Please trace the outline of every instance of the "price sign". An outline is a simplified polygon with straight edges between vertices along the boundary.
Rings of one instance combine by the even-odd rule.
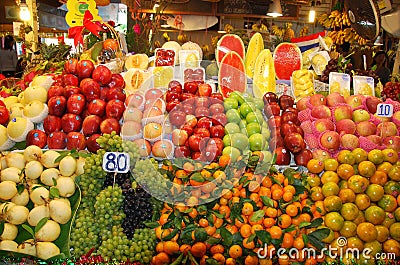
[[[130,165],[130,159],[128,154],[126,153],[112,152],[106,152],[103,157],[103,161],[102,166],[104,171],[108,172],[117,173],[126,173],[129,171]]]
[[[380,117],[385,117],[389,118],[393,116],[393,105],[391,104],[381,103],[377,105],[377,110],[376,115]]]

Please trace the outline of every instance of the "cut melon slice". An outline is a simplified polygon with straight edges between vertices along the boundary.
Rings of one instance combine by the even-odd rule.
[[[253,91],[254,97],[258,98],[262,98],[263,95],[268,92],[276,92],[276,84],[274,64],[273,62],[272,55],[269,49],[264,49],[258,56],[255,63],[255,67],[253,79]]]
[[[143,70],[147,69],[149,63],[149,59],[147,55],[145,54],[133,54],[135,55],[128,56],[125,61],[125,68],[128,70],[134,68],[139,69],[143,69]]]
[[[247,50],[245,60],[245,65],[246,73],[249,78],[253,78],[255,67],[256,60],[258,56],[264,48],[264,42],[262,36],[259,32],[258,32],[254,34],[250,40]]]
[[[222,36],[220,40],[218,41],[216,51],[216,59],[218,64],[220,64],[223,58],[228,52],[233,51],[237,53],[241,58],[243,60],[244,60],[245,54],[245,48],[242,39],[238,36],[234,34],[227,34],[223,36]]]
[[[237,52],[229,51],[223,58],[220,64],[219,71],[218,79],[219,83],[219,89],[224,97],[228,97],[231,92],[236,91],[243,93],[246,91],[247,81],[244,63],[241,56]]]
[[[141,70],[133,68],[128,70],[124,76],[124,78],[126,86],[125,85],[125,90],[127,94],[131,94],[138,90],[145,90],[150,87],[151,81],[151,72],[146,70]]]
[[[302,55],[300,50],[296,44],[284,42],[278,45],[275,49],[273,57],[275,70],[276,75],[277,79],[285,80],[289,80],[293,72],[302,68]]]

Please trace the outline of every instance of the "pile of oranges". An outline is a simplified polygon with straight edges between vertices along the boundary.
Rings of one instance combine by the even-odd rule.
[[[221,196],[214,200],[205,204],[196,205],[184,204],[170,205],[165,203],[157,222],[159,226],[155,228],[158,241],[152,263],[157,265],[166,264],[242,264],[246,265],[259,264],[289,264],[294,261],[303,262],[307,264],[315,264],[322,261],[326,258],[322,255],[317,258],[306,258],[302,253],[302,248],[321,248],[325,244],[319,239],[328,237],[329,230],[321,226],[323,221],[321,212],[309,197],[309,193],[304,187],[304,182],[308,176],[289,168],[282,173],[272,169],[260,174],[254,165],[260,165],[262,154],[255,152],[251,156],[243,171],[234,171],[232,175],[225,171],[229,157],[221,156],[218,163],[213,163],[201,169],[194,171],[190,170],[190,166],[186,165],[186,171],[169,166],[164,166],[163,170],[168,170],[170,174],[174,176],[173,182],[179,182],[187,186],[198,185],[199,175],[208,181],[213,178],[225,176],[223,184],[229,182],[233,185],[229,188],[218,185],[215,190],[222,189]],[[278,248],[297,249],[299,254],[295,257],[290,257],[285,254],[277,257],[276,252]],[[205,192],[191,193],[191,202],[200,201]],[[192,181],[192,175],[197,181]]]
[[[337,158],[330,158],[322,160],[312,159],[308,162],[307,167],[309,172],[306,185],[309,191],[309,196],[324,219],[324,224],[330,231],[329,235],[322,241],[343,252],[350,248],[361,251],[368,248],[371,252],[367,258],[360,256],[357,264],[375,264],[374,258],[377,253],[394,253],[398,258],[400,254],[400,164],[397,152],[391,149],[379,150],[373,150],[368,153],[360,147],[352,151],[344,150],[339,152]],[[348,265],[355,257],[348,255],[342,261]],[[340,236],[343,241],[339,245],[337,240]]]

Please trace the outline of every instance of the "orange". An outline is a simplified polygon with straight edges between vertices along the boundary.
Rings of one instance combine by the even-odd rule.
[[[239,229],[241,235],[243,238],[247,238],[251,236],[251,226],[248,224],[244,224],[240,227],[240,231]]]
[[[342,203],[354,202],[356,197],[355,193],[350,189],[348,188],[343,188],[345,189],[340,189],[338,196],[342,201]]]
[[[354,236],[355,237],[351,237],[347,239],[347,247],[350,248],[354,249],[355,248],[362,250],[364,247],[364,243],[358,238]]]
[[[222,265],[225,264],[225,259],[224,255],[220,253],[217,253],[213,255],[212,258],[216,260],[218,263]]]
[[[284,187],[283,190],[285,192],[289,192],[293,194],[293,196],[296,192],[296,190],[294,186],[292,185],[288,185]]]
[[[327,212],[340,211],[342,204],[341,199],[337,196],[330,196],[324,199],[324,205],[325,209]]]
[[[282,197],[285,202],[288,202],[292,200],[293,198],[293,193],[289,191],[286,192],[285,191]]]
[[[158,242],[156,246],[156,252],[159,252],[157,253],[162,252],[163,252],[164,247],[162,246],[164,246],[164,242]]]
[[[228,206],[224,205],[225,206],[220,206],[219,209],[219,213],[223,215],[224,215],[225,218],[228,218],[230,215],[230,208]]]
[[[228,265],[235,265],[236,263],[235,259],[231,258],[227,258],[225,264]]]
[[[260,197],[259,194],[254,192],[255,193],[251,193],[249,197],[250,199],[256,203],[258,203],[260,201]]]
[[[376,202],[380,200],[383,197],[384,193],[384,188],[378,184],[370,184],[367,188],[365,192],[368,196],[372,202]]]
[[[385,185],[388,179],[388,177],[386,173],[382,171],[377,170],[370,178],[370,182],[373,184],[377,184],[383,186]]]
[[[269,206],[266,210],[266,216],[274,218],[278,216],[278,210],[274,208],[270,207]]]
[[[117,51],[118,47],[119,46],[117,41],[114,39],[107,39],[103,41],[103,49],[108,50],[110,50]]]
[[[321,182],[321,178],[317,175],[313,174],[309,174],[307,178],[307,181],[310,186],[311,187],[315,187],[319,186]]]
[[[339,183],[339,177],[337,173],[333,171],[325,171],[321,176],[321,180],[322,184],[324,184],[330,182]]]
[[[352,221],[357,225],[361,223],[366,221],[365,220],[364,213],[361,211],[359,211],[357,218],[354,220]]]
[[[203,257],[206,253],[206,245],[202,242],[197,242],[193,244],[191,248],[191,252],[193,255],[194,256],[199,258]]]
[[[332,230],[335,231],[340,231],[342,228],[344,224],[344,218],[337,212],[330,212],[325,215],[325,219],[324,221],[326,226]]]
[[[242,249],[240,245],[232,245],[229,249],[229,256],[232,258],[236,259],[242,256]]]
[[[400,165],[396,165],[392,167],[388,173],[389,178],[394,181],[398,181],[399,183],[400,179]]]
[[[400,241],[400,223],[398,222],[391,224],[389,228],[390,236],[394,239],[398,241]]]
[[[177,242],[171,241],[165,241],[163,247],[163,251],[168,254],[171,255],[175,253],[179,252],[180,248]]]
[[[348,182],[349,188],[353,190],[356,194],[360,193],[364,193],[367,188],[369,184],[369,180],[366,178],[359,175],[354,175],[348,179]],[[368,161],[363,161],[366,162]]]
[[[388,174],[393,165],[391,163],[387,162],[383,162],[383,163],[377,166],[377,171],[381,171],[387,174]]]
[[[284,233],[281,245],[282,248],[291,248],[293,246],[294,238],[292,234],[288,233]]]
[[[260,224],[254,224],[256,225],[252,225],[251,232],[252,234],[256,234],[254,233],[259,230],[264,230],[263,226]]]
[[[289,265],[290,263],[289,256],[286,254],[282,254],[284,255],[280,255],[278,260],[278,264],[281,265]]]
[[[207,227],[209,224],[208,220],[204,218],[201,218],[199,221],[199,225],[202,227]]]
[[[270,229],[270,234],[272,239],[280,239],[282,235],[282,229],[278,226],[272,226]]]
[[[207,226],[206,228],[205,226],[206,233],[211,236],[212,235],[214,235],[216,231],[217,228],[214,226]]]
[[[214,227],[218,228],[222,226],[223,222],[224,222],[223,219],[219,218],[216,218],[214,224],[213,223]]]
[[[298,213],[298,209],[295,205],[291,204],[286,207],[286,212],[289,216],[293,217],[297,215]]]
[[[339,165],[338,161],[337,160],[332,158],[327,158],[329,159],[324,160],[324,170],[327,171],[336,171]]]
[[[263,223],[264,227],[268,228],[272,227],[275,223],[275,219],[273,218],[265,218],[263,221]]]
[[[397,201],[395,197],[391,195],[383,195],[383,196],[378,202],[379,207],[381,207],[384,211],[389,212],[393,212],[396,210],[397,206]]]
[[[244,248],[249,249],[253,249],[255,248],[255,244],[254,241],[248,240],[248,238],[244,238],[242,244]]]
[[[251,215],[253,212],[254,208],[252,204],[247,202],[243,204],[242,213],[243,214],[247,216]]]
[[[261,184],[263,187],[270,188],[272,186],[272,182],[271,178],[267,177],[269,176],[264,176],[262,180]]]
[[[311,187],[310,194],[311,192],[310,198],[314,201],[322,201],[324,199],[324,195],[322,193],[322,188],[320,187],[313,187],[312,189]]]
[[[299,250],[304,248],[305,244],[301,235],[299,236],[295,239],[293,243],[293,247]]]
[[[338,185],[334,182],[326,182],[322,187],[322,194],[326,197],[334,195],[338,195],[339,191],[340,190]]]
[[[245,259],[245,265],[257,265],[258,263],[258,258],[255,256],[248,255]]]
[[[397,256],[396,257],[400,256],[400,243],[397,241],[393,239],[389,239],[383,243],[383,252],[386,253],[393,253]]]
[[[376,240],[382,243],[389,239],[389,229],[386,227],[382,225],[378,225],[375,227],[377,231],[377,238]]]
[[[300,214],[298,218],[299,218],[301,224],[302,221],[303,222],[311,222],[311,217],[310,215],[306,213],[301,213],[303,214]]]
[[[347,203],[343,204],[341,209],[340,212],[343,218],[347,221],[351,221],[357,218],[359,209],[358,208],[355,204],[351,203]]]
[[[191,246],[187,244],[182,244],[180,247],[180,251],[181,253],[185,253],[185,254],[191,250]]]
[[[347,150],[341,150],[338,154],[337,159],[340,164],[348,164],[352,165],[355,164],[355,157],[353,153],[351,151]]]
[[[382,151],[377,149],[373,149],[375,150],[371,150],[368,154],[368,160],[377,165],[378,164],[382,164],[380,163],[384,162],[384,155]]]
[[[357,194],[356,196],[355,203],[359,209],[360,210],[364,210],[370,206],[370,198],[365,194]]]
[[[279,217],[279,221],[278,222],[280,227],[284,229],[289,227],[292,223],[291,217],[287,214],[283,214]]]
[[[223,154],[225,155],[221,155],[219,158],[219,162],[218,160],[220,166],[223,167],[228,166],[226,165],[230,164],[231,160],[229,155]]]
[[[159,222],[161,226],[168,222],[169,214],[165,213],[163,213],[160,217],[160,218]]]
[[[359,164],[358,165],[358,171],[361,176],[369,178],[375,174],[376,168],[375,164],[370,161],[363,161]]]
[[[321,173],[324,169],[324,164],[323,162],[318,160],[314,158],[310,160],[309,160],[307,164],[307,168],[309,171],[309,172],[317,174]]]
[[[348,164],[342,164],[338,166],[337,172],[338,176],[342,179],[347,180],[352,176],[356,173],[355,172],[353,166],[352,166]]]
[[[252,192],[258,192],[260,189],[260,183],[256,181],[250,181],[248,187],[249,191]]]
[[[360,148],[357,148],[352,151],[352,152],[355,158],[355,163],[357,163],[357,164],[368,159],[368,155],[366,151],[364,149]]]
[[[154,264],[159,265],[169,264],[170,263],[170,259],[168,255],[164,252],[160,252],[162,253],[158,253],[154,258]]]
[[[354,222],[350,221],[345,221],[343,225],[343,226],[340,231],[339,230],[341,236],[343,236],[347,238],[351,237],[356,236],[356,232],[357,226]]]
[[[377,231],[375,227],[372,223],[366,222],[362,222],[364,223],[360,223],[357,227],[357,236],[362,240],[365,242],[371,242],[377,239]]]
[[[283,194],[283,190],[281,189],[276,189],[272,191],[272,199],[276,200],[280,200],[282,198]]]

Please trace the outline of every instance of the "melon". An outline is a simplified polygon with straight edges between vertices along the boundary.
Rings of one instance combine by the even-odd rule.
[[[293,72],[302,68],[302,55],[300,50],[296,44],[284,42],[277,46],[274,52],[273,58],[275,70],[276,78],[283,80],[289,80]]]
[[[185,43],[184,43],[181,48],[181,50],[193,50],[198,51],[199,57],[201,61],[203,57],[203,52],[201,48],[198,44],[194,42],[189,41]]]
[[[256,60],[254,68],[253,85],[253,93],[255,97],[260,98],[267,92],[276,92],[276,86],[275,71],[274,64],[271,53],[269,49],[264,49],[258,56]]]
[[[133,68],[145,70],[147,69],[149,63],[149,59],[147,55],[145,54],[136,54],[126,57],[125,64],[125,68],[129,70],[129,69]]]
[[[228,97],[231,92],[236,91],[243,93],[246,91],[247,77],[246,79],[245,68],[244,63],[241,56],[237,52],[233,51],[229,51],[223,58],[220,64],[218,77],[219,85],[219,89],[221,93],[222,93],[224,97]]]
[[[256,60],[258,56],[264,49],[264,42],[262,36],[259,32],[257,32],[251,37],[247,50],[245,60],[245,65],[246,73],[249,78],[253,78]]]
[[[131,94],[138,90],[145,90],[149,88],[150,88],[151,78],[151,73],[150,71],[131,68],[131,69],[128,70],[124,76],[124,80],[126,85],[125,87],[125,91],[127,94]]]
[[[239,55],[242,60],[244,60],[245,54],[245,48],[242,39],[238,36],[234,34],[227,34],[223,36],[222,36],[220,40],[218,41],[216,50],[215,55],[216,53],[216,59],[218,64],[220,64],[225,55],[226,54],[231,51],[235,52]]]

